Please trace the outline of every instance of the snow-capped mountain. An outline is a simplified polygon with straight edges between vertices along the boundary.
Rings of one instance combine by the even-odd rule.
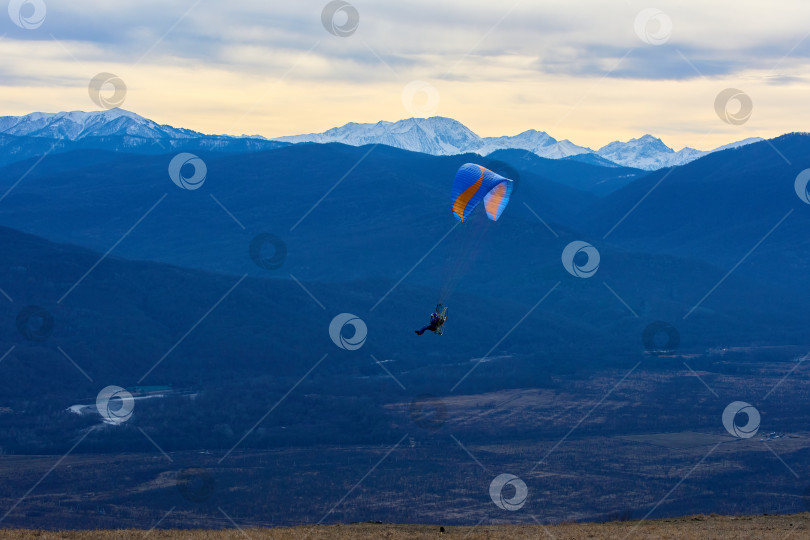
[[[702,151],[687,147],[677,152],[667,146],[659,139],[649,134],[626,142],[616,141],[603,147],[596,152],[598,156],[618,164],[648,170],[656,170],[662,168],[682,165],[714,152],[735,148],[764,140],[759,137],[749,138],[722,146],[709,151]]]
[[[652,170],[684,164],[694,160],[708,153],[687,147],[677,152],[664,144],[660,139],[649,134],[626,142],[615,141],[599,149],[596,154],[608,160],[621,165],[630,166],[647,170]]]
[[[530,130],[515,136],[493,137],[482,138],[456,120],[442,117],[432,117],[424,119],[413,118],[394,122],[383,121],[373,124],[350,123],[340,127],[330,129],[322,133],[281,137],[273,140],[292,143],[307,142],[323,143],[336,142],[357,146],[369,144],[383,144],[407,150],[435,155],[453,155],[471,152],[486,155],[500,149],[521,149],[530,151],[542,157],[556,159],[592,151],[567,141],[558,141],[546,133],[534,130]]]
[[[330,129],[323,133],[276,138],[277,141],[294,143],[305,142],[325,143],[336,142],[356,146],[371,144],[383,144],[406,150],[437,155],[452,155],[468,152],[481,138],[459,122],[448,118],[435,117],[424,119],[409,119],[393,122],[380,121],[375,124],[366,124],[350,123],[340,127]]]
[[[0,117],[0,132],[9,135],[39,137],[75,141],[90,137],[122,136],[139,137],[150,139],[161,139],[196,138],[206,136],[197,132],[165,125],[161,125],[126,110],[116,108],[111,110],[90,112],[74,111],[70,112],[48,113],[37,112],[18,117],[12,116]]]
[[[529,130],[514,136],[480,137],[458,121],[442,117],[433,117],[424,119],[413,118],[396,122],[379,122],[375,124],[351,123],[319,133],[282,137],[273,140],[294,143],[307,142],[324,143],[335,142],[352,145],[383,144],[407,150],[436,155],[451,155],[472,152],[485,156],[497,150],[510,149],[520,149],[529,151],[541,157],[553,159],[562,159],[579,156],[579,160],[609,166],[605,161],[622,166],[651,170],[685,164],[712,152],[756,142],[763,139],[753,138],[726,145],[711,151],[702,151],[687,147],[677,152],[652,135],[645,135],[627,142],[615,141],[595,151],[567,140],[559,141],[543,131]],[[594,157],[586,159],[587,154]]]
[[[474,151],[482,155],[486,155],[500,149],[521,149],[529,151],[541,157],[552,159],[559,159],[591,152],[591,150],[577,145],[568,140],[558,141],[545,132],[533,130],[529,130],[514,136],[490,137],[481,138]]]
[[[0,166],[28,158],[39,158],[46,154],[90,149],[141,154],[158,154],[176,151],[195,152],[199,151],[240,152],[258,151],[277,148],[288,144],[257,137],[209,135],[190,130],[160,124],[131,112],[119,108],[105,111],[85,112],[33,113],[18,117],[12,116],[0,117],[0,145],[4,149],[0,154]]]

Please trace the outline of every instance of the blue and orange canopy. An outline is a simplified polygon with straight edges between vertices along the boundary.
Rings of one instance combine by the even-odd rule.
[[[454,179],[451,203],[454,216],[459,220],[463,222],[483,199],[489,219],[497,221],[508,203],[513,189],[513,181],[503,177],[477,164],[468,163],[461,166]]]

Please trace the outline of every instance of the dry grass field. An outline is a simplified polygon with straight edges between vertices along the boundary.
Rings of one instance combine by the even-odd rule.
[[[413,540],[441,538],[446,539],[486,540],[509,539],[549,539],[570,540],[589,539],[622,540],[626,538],[648,539],[725,540],[760,539],[790,540],[810,537],[810,513],[788,515],[741,516],[696,516],[640,522],[636,521],[562,524],[553,526],[531,525],[483,525],[476,527],[447,527],[443,533],[438,525],[409,525],[363,524],[264,529],[259,528],[219,530],[122,530],[58,532],[16,529],[0,530],[0,540],[56,539],[73,540],[127,540],[135,538],[147,538],[155,540],[235,540],[239,539],[272,540]]]

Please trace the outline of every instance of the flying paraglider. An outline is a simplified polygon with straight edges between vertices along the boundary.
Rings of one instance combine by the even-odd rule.
[[[490,220],[497,221],[509,202],[514,182],[480,165],[468,163],[461,166],[454,179],[451,199],[453,214],[457,220],[464,222],[482,200],[487,214]]]
[[[451,208],[455,219],[463,223],[467,220],[478,205],[483,201],[485,210],[489,220],[494,221],[498,220],[509,202],[513,189],[513,180],[504,177],[480,165],[468,163],[461,166],[455,176],[452,187]],[[419,330],[414,331],[420,336],[426,331],[432,331],[440,336],[443,332],[442,327],[447,318],[447,308],[438,303],[430,319],[430,323]],[[463,264],[454,264],[455,268],[446,277],[447,282],[441,291],[440,298],[444,298],[450,291],[462,272]],[[476,242],[480,242],[484,229],[478,224],[472,228],[477,230],[471,236],[475,238]],[[475,250],[464,250],[468,264],[472,260]]]

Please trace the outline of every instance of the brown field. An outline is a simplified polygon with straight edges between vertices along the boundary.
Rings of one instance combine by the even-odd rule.
[[[217,530],[122,530],[58,532],[17,529],[0,530],[0,540],[9,539],[123,540],[132,538],[210,540],[262,539],[285,540],[377,540],[381,539],[412,540],[437,538],[479,540],[546,538],[565,540],[592,539],[619,539],[631,538],[723,540],[744,539],[773,539],[784,540],[806,538],[810,535],[810,513],[789,515],[737,516],[695,516],[661,520],[566,524],[550,526],[534,525],[482,525],[475,527],[447,527],[445,533],[441,533],[439,525],[410,525],[360,524],[266,529],[260,528]]]
[[[150,531],[146,538],[237,538],[222,528],[249,528],[251,538],[306,538],[308,524],[365,522],[434,523],[437,527],[361,525],[313,529],[310,538],[431,538],[441,524],[449,528],[445,538],[499,538],[511,531],[515,538],[551,538],[537,523],[577,523],[552,529],[556,538],[624,538],[630,531],[626,520],[710,513],[722,515],[789,515],[810,510],[810,435],[806,419],[810,376],[810,362],[801,366],[779,386],[790,367],[750,363],[742,375],[699,374],[720,399],[687,370],[637,369],[625,379],[626,371],[592,375],[588,380],[559,381],[556,388],[531,388],[443,398],[447,418],[438,429],[427,429],[409,419],[409,400],[391,405],[394,435],[374,444],[336,444],[238,449],[222,462],[223,450],[98,454],[76,451],[68,455],[0,455],[0,514],[7,512],[1,526],[20,529],[1,538],[126,538],[142,536],[151,526],[198,533]],[[628,538],[712,538],[748,538],[769,537],[764,531],[775,530],[777,538],[809,537],[804,514],[786,522],[780,517],[657,521],[652,532],[645,521]],[[749,394],[763,401],[761,436],[748,439],[731,438],[720,420],[727,402]],[[500,473],[516,474],[528,485],[529,495],[521,512],[505,513],[494,504],[489,493],[490,482]],[[180,489],[179,475],[191,470],[209,482],[205,491],[190,497]],[[97,530],[130,529],[130,533],[38,533],[33,530]],[[773,431],[785,436],[759,441]],[[496,527],[462,528],[479,522]],[[296,529],[260,528],[300,526]]]

